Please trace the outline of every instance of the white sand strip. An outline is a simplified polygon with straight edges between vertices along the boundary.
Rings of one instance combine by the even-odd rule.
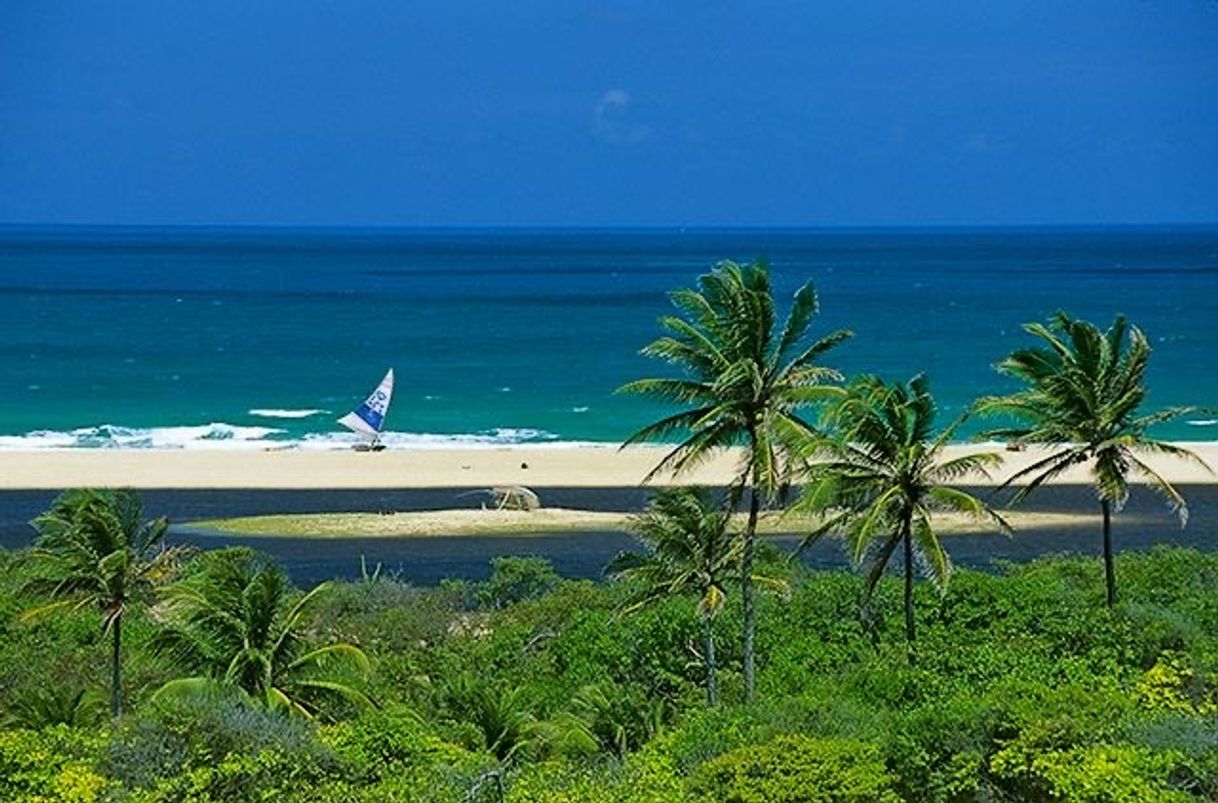
[[[378,453],[299,451],[73,450],[0,451],[0,489],[50,489],[81,486],[160,488],[396,488],[526,486],[533,487],[616,487],[637,485],[667,451],[663,446],[638,446],[619,451],[615,445],[550,448],[542,446],[438,450],[390,450]],[[680,478],[679,482],[724,485],[737,473],[738,453],[724,453]],[[1182,483],[1218,482],[1218,476],[1192,463],[1158,456],[1148,461],[1170,481]],[[1007,464],[995,476],[999,481],[1046,453],[1031,449],[1021,452],[1002,452]],[[1182,443],[1218,470],[1218,442]],[[1088,482],[1087,466],[1076,467],[1062,477],[1061,482]],[[952,453],[993,450],[981,445],[951,446]],[[671,483],[672,477],[661,477],[654,484]]]

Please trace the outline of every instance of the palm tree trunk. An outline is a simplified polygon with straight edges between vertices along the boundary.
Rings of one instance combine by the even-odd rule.
[[[1103,527],[1103,551],[1105,568],[1106,596],[1108,608],[1114,606],[1116,598],[1115,571],[1111,536],[1110,505],[1107,500],[1101,500]]]
[[[904,605],[906,638],[911,661],[913,657],[913,647],[915,640],[914,602],[913,593],[914,589],[913,560],[911,530],[910,523],[906,520],[902,523],[904,551]]]
[[[745,702],[753,701],[755,686],[755,635],[756,623],[755,592],[752,576],[755,534],[760,504],[760,498],[754,482],[751,491],[750,511],[744,539],[741,561],[741,578],[744,626],[743,641],[743,675],[745,690]]]
[[[705,658],[707,673],[707,690],[708,704],[714,707],[717,703],[716,666],[714,649],[713,618],[708,615],[705,619],[706,632],[705,637]]]
[[[113,619],[112,632],[112,715],[117,719],[123,715],[121,659],[121,626],[122,618],[121,613]]]

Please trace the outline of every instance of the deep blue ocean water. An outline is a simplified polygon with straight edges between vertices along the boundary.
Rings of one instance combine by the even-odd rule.
[[[946,420],[977,396],[1011,388],[992,367],[1007,351],[1032,342],[1019,325],[1044,319],[1057,308],[1107,324],[1120,311],[1145,330],[1153,344],[1150,407],[1184,404],[1218,407],[1218,228],[862,230],[450,230],[430,231],[342,230],[9,228],[0,228],[0,447],[67,446],[263,447],[269,441],[328,447],[343,443],[335,419],[363,399],[392,365],[398,384],[388,420],[390,446],[464,443],[618,441],[665,410],[651,403],[612,392],[625,381],[667,371],[637,352],[660,332],[656,319],[669,310],[666,291],[689,285],[719,260],[768,258],[782,300],[809,278],[818,287],[822,308],[814,333],[849,326],[857,336],[824,360],[846,372],[869,371],[898,379],[927,371]],[[1160,428],[1161,437],[1197,440],[1218,438],[1218,414],[1210,411]]]

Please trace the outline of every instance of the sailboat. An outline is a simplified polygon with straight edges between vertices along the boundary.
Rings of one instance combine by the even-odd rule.
[[[358,451],[380,451],[386,447],[380,441],[380,436],[389,405],[392,397],[394,381],[394,373],[391,367],[377,387],[367,399],[354,410],[338,420],[337,422],[367,439],[363,442],[353,447]]]

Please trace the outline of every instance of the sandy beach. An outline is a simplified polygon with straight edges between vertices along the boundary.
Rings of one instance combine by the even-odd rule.
[[[621,450],[612,445],[560,447],[535,446],[475,449],[391,450],[378,453],[359,453],[346,451],[128,450],[123,449],[7,451],[0,458],[0,489],[54,489],[80,486],[158,488],[279,489],[342,488],[469,488],[522,485],[532,487],[636,487],[667,451],[663,446],[638,446]],[[736,475],[739,454],[723,453],[675,481],[724,486]],[[1148,462],[1171,482],[1194,484],[1218,482],[1218,476],[1191,462],[1155,456]],[[998,482],[1045,454],[1037,449],[1002,453],[1006,464],[991,479]],[[1213,467],[1218,467],[1218,441],[1183,444]],[[1085,483],[1089,478],[1085,466],[1067,472],[1058,483]],[[952,454],[994,450],[984,445],[951,446]],[[672,476],[659,476],[651,484],[672,484]],[[966,478],[967,484],[985,484],[983,476]]]

